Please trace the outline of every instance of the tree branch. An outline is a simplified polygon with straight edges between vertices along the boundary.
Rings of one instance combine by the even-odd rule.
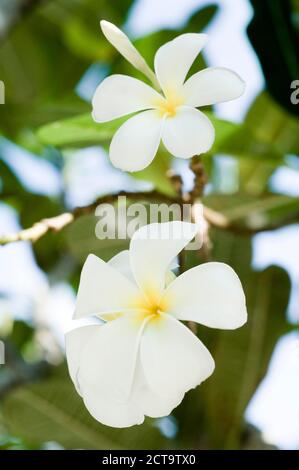
[[[207,182],[207,178],[203,164],[200,156],[193,156],[190,162],[190,169],[194,176],[193,187],[191,191],[185,196],[186,200],[191,203],[194,203],[196,199],[201,199],[204,193],[205,186]]]
[[[225,230],[241,235],[246,235],[248,236],[263,232],[272,230],[276,230],[290,224],[297,223],[299,222],[299,212],[286,217],[280,220],[261,227],[251,227],[243,225],[237,224],[233,222],[223,214],[211,208],[204,206],[203,211],[204,217],[209,224],[214,227],[220,229]]]
[[[6,245],[14,242],[23,241],[28,241],[34,243],[49,232],[59,232],[78,218],[84,215],[93,213],[99,204],[114,203],[119,197],[124,196],[130,199],[139,200],[145,200],[155,202],[176,203],[181,205],[187,202],[180,197],[168,196],[158,192],[159,191],[129,192],[122,191],[115,194],[101,197],[95,200],[92,204],[75,208],[73,211],[66,212],[50,218],[45,218],[37,222],[31,227],[11,234],[0,236],[0,245]],[[246,226],[242,226],[231,221],[223,214],[211,208],[204,206],[203,211],[204,218],[210,226],[242,235],[253,235],[260,232],[278,229],[288,224],[299,222],[298,221],[299,214],[262,227],[258,228],[253,228]]]
[[[0,245],[4,245],[15,242],[22,241],[29,241],[34,243],[49,232],[59,232],[78,218],[84,215],[89,214],[94,212],[98,205],[108,203],[112,203],[122,196],[133,199],[154,201],[161,202],[174,202],[182,205],[181,199],[174,197],[169,197],[158,192],[159,191],[143,192],[133,192],[135,193],[121,191],[121,192],[111,195],[100,197],[91,204],[86,206],[77,207],[72,211],[63,213],[59,215],[49,218],[45,218],[35,223],[32,227],[21,230],[18,232],[6,235],[0,237]]]

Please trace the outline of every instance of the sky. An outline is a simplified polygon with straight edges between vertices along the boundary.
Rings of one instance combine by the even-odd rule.
[[[249,406],[246,414],[248,421],[257,426],[268,441],[284,449],[299,447],[299,335],[291,332],[280,340],[273,355],[268,373]],[[49,322],[59,341],[63,342],[63,333],[70,328],[75,296],[71,288],[65,282],[50,287],[46,278],[36,265],[29,244],[19,243],[2,249],[0,255],[0,291],[13,294],[10,305],[5,302],[0,303],[0,315],[12,309],[25,318],[34,303],[39,322]],[[235,102],[218,105],[215,110],[219,116],[234,121],[241,121],[254,96],[263,88],[264,80],[259,64],[244,31],[253,13],[247,0],[216,0],[222,6],[215,20],[206,30],[210,37],[204,53],[210,65],[225,66],[237,71],[247,82],[246,95]],[[102,192],[132,187],[132,178],[113,171],[109,165],[92,150],[85,150],[83,159],[81,151],[72,159],[65,177],[68,201],[71,206],[91,202],[95,196]],[[298,248],[299,224],[269,233],[258,234],[254,240],[254,256],[253,263],[256,268],[262,269],[274,263],[287,269],[292,281],[292,293],[287,315],[292,322],[299,322],[299,252]],[[194,9],[212,3],[204,0],[138,0],[126,26],[133,37],[165,27],[179,27]],[[36,193],[57,194],[62,184],[59,174],[51,164],[6,143],[4,157],[16,171],[23,183]],[[281,167],[274,175],[271,182],[273,190],[299,197],[299,170]],[[0,232],[16,231],[19,227],[14,210],[0,203]],[[105,176],[106,185],[100,189],[97,177],[98,172]]]

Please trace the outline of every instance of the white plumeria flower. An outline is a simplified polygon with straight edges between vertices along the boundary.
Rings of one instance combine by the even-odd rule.
[[[145,416],[160,417],[168,415],[182,400],[185,393],[209,377],[214,369],[214,360],[204,345],[180,320],[194,321],[213,328],[236,329],[247,321],[245,298],[240,281],[234,270],[224,263],[212,262],[197,266],[176,277],[169,269],[179,253],[197,233],[196,224],[176,221],[167,223],[148,225],[137,230],[131,240],[130,249],[119,253],[107,263],[94,255],[89,255],[82,271],[74,319],[95,315],[106,322],[77,328],[66,335],[66,352],[70,375],[89,412],[100,422],[113,427],[126,427],[142,423]]]
[[[109,156],[114,166],[126,171],[139,171],[148,166],[155,157],[161,140],[168,151],[176,157],[187,159],[208,151],[214,142],[215,131],[211,122],[197,107],[205,106],[227,101],[237,98],[244,92],[245,85],[242,79],[233,71],[218,67],[207,68],[196,73],[185,81],[188,72],[193,62],[207,41],[207,35],[194,33],[183,34],[159,48],[154,59],[155,75],[148,65],[124,33],[111,23],[102,20],[101,27],[106,37],[127,60],[150,79],[157,89],[162,89],[162,94],[140,80],[125,75],[117,74],[110,76],[103,80],[96,90],[92,101],[94,121],[102,123],[127,115],[137,113],[126,121],[116,132],[111,142]]]

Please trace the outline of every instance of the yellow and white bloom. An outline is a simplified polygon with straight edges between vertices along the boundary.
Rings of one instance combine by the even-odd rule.
[[[211,121],[197,108],[238,98],[244,92],[245,84],[237,74],[229,69],[217,67],[207,68],[196,73],[186,80],[189,69],[207,41],[207,35],[194,33],[183,34],[159,48],[155,56],[154,62],[155,74],[125,34],[114,25],[103,20],[100,25],[106,37],[119,52],[136,68],[147,76],[152,82],[156,89],[135,78],[119,74],[112,75],[103,80],[96,90],[92,101],[93,109],[93,119],[100,123],[109,121],[137,112],[119,128],[112,139],[109,151],[110,158],[114,166],[126,171],[139,171],[148,166],[154,158],[161,140],[168,151],[176,157],[187,159],[191,157],[208,151],[213,144],[215,131]]]
[[[210,376],[215,368],[212,356],[203,344],[180,320],[193,321],[212,328],[234,329],[243,325],[247,319],[245,298],[239,278],[229,265],[216,262],[206,263],[193,268],[177,277],[169,270],[178,254],[196,235],[197,225],[183,222],[172,222],[160,224],[151,224],[138,230],[132,238],[129,249],[118,254],[107,263],[93,255],[89,255],[82,271],[74,319],[95,315],[106,323],[80,327],[66,334],[66,351],[70,375],[89,412],[100,422],[113,427],[126,427],[142,423],[145,416],[160,417],[168,415],[182,400],[185,393],[198,385]]]

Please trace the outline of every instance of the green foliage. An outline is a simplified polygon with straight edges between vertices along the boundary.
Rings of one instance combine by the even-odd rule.
[[[177,36],[178,32],[176,29],[164,29],[139,38],[133,43],[145,58],[152,68],[153,66],[155,53],[161,45],[173,39]],[[209,23],[215,15],[218,9],[217,5],[209,5],[196,11],[189,19],[185,25],[181,29],[180,33],[197,32],[201,32]],[[115,66],[117,72],[123,73],[131,75],[132,73],[132,66],[125,61],[119,59],[118,55]],[[190,70],[189,75],[192,74],[205,66],[205,62],[202,55],[199,55],[196,59]],[[144,80],[144,76],[137,74],[138,76]]]
[[[273,148],[273,152],[282,155],[289,153],[299,154],[299,120],[287,112],[266,93],[263,93],[257,97],[250,108],[245,121],[248,127],[252,132],[254,137],[263,143]]]
[[[213,229],[211,233],[212,251],[212,260],[228,263],[236,270],[244,287],[248,311],[248,323],[237,331],[214,330],[200,325],[197,330],[198,337],[205,343],[215,359],[216,369],[211,378],[201,385],[200,390],[189,393],[183,410],[176,410],[180,432],[177,438],[178,447],[200,448],[239,449],[245,446],[246,428],[244,420],[244,411],[262,379],[266,373],[273,350],[280,336],[288,332],[291,328],[286,319],[286,312],[290,290],[290,281],[286,271],[276,266],[272,266],[261,272],[254,271],[251,266],[252,250],[250,238]],[[190,252],[188,262],[190,267],[198,264],[199,260],[197,253]]]
[[[266,372],[274,348],[280,337],[291,329],[285,318],[290,289],[289,279],[285,271],[275,265],[257,273],[252,267],[252,236],[255,232],[299,221],[299,198],[271,192],[270,178],[278,168],[289,166],[288,154],[299,160],[299,122],[285,98],[293,72],[293,47],[288,47],[288,36],[294,32],[285,16],[280,17],[276,12],[285,11],[281,1],[252,1],[256,12],[250,30],[250,36],[265,72],[267,89],[253,101],[243,122],[239,124],[219,119],[210,107],[203,110],[211,120],[216,130],[216,140],[210,152],[201,158],[209,180],[209,190],[203,198],[204,205],[214,211],[228,225],[222,229],[211,228],[209,232],[212,244],[211,259],[228,263],[236,270],[245,288],[249,315],[248,324],[239,330],[231,332],[198,327],[198,335],[215,357],[216,371],[208,381],[189,393],[174,413],[178,433],[173,440],[166,440],[158,430],[155,420],[147,420],[144,425],[125,430],[112,429],[101,425],[88,414],[81,399],[75,391],[65,367],[47,364],[40,340],[45,332],[45,325],[15,321],[11,333],[5,340],[9,346],[9,363],[0,372],[0,449],[43,449],[50,440],[65,448],[105,449],[144,448],[265,448],[260,435],[245,423],[244,412]],[[0,134],[22,148],[31,150],[37,158],[47,159],[60,173],[62,184],[68,159],[72,159],[77,149],[98,146],[107,151],[112,137],[117,129],[128,117],[101,124],[92,121],[90,103],[79,98],[76,89],[91,65],[95,64],[103,73],[98,81],[107,73],[124,73],[145,80],[105,39],[99,28],[99,20],[105,18],[121,26],[126,24],[133,2],[129,0],[116,1],[100,0],[55,0],[42,3],[19,21],[0,42],[0,78],[6,85],[6,105],[0,107]],[[94,253],[106,261],[129,245],[126,239],[99,239],[95,237],[95,228],[99,218],[91,213],[78,218],[64,230],[48,233],[33,245],[34,258],[51,285],[63,281],[77,288],[82,265],[89,253]],[[1,202],[13,208],[22,227],[30,227],[36,222],[68,211],[66,184],[55,198],[31,193],[7,162],[2,159],[0,145],[0,186]],[[179,29],[163,29],[135,39],[134,43],[152,67],[156,49],[179,33],[201,32],[215,17],[219,7],[211,4],[194,12]],[[157,156],[149,167],[131,177],[150,184],[163,196],[178,197],[168,175],[175,161],[161,145]],[[185,269],[207,259],[208,252],[186,252]],[[219,169],[225,160],[222,156],[229,156],[233,167],[219,180]],[[190,74],[207,65],[204,55],[200,55],[192,67]],[[257,22],[264,7],[271,12],[267,24]],[[231,192],[225,194],[222,185],[226,177],[233,182]],[[280,43],[273,56],[273,46],[264,46],[268,40]],[[37,307],[32,301],[32,315]],[[106,158],[103,151],[98,158]]]
[[[242,125],[231,127],[231,132],[226,124],[228,134],[226,139],[224,134],[222,139],[218,139],[219,144],[214,147],[217,152],[234,157],[238,168],[238,183],[240,190],[253,195],[257,197],[267,191],[269,179],[278,167],[285,165],[285,156],[289,154],[299,155],[299,121],[274,102],[272,98],[266,93],[261,93],[252,104]],[[220,128],[216,129],[219,135],[223,132]],[[222,127],[224,130],[223,122]]]
[[[12,331],[10,335],[10,340],[13,346],[19,350],[21,351],[28,342],[30,342],[32,339],[35,331],[33,327],[24,322],[19,320],[15,320],[13,324],[13,328]]]
[[[89,253],[92,253],[107,261],[120,251],[128,248],[128,240],[116,238],[114,239],[106,239],[100,240],[95,237],[95,231],[99,218],[92,215],[87,215],[82,217],[81,217],[69,227],[66,230],[66,237],[68,249],[74,258],[81,264],[85,261]]]
[[[161,448],[165,444],[165,440],[157,429],[149,422],[137,427],[125,430],[110,428],[100,424],[91,417],[85,408],[82,400],[76,392],[66,372],[62,373],[59,370],[58,377],[54,376],[40,383],[20,388],[8,396],[4,403],[3,411],[5,421],[11,434],[16,435],[35,446],[49,441],[53,441],[68,449],[116,449]]]
[[[243,416],[245,410],[258,385],[265,374],[275,345],[280,336],[289,331],[290,327],[287,323],[285,314],[288,303],[290,288],[290,281],[287,274],[283,269],[273,266],[261,272],[253,272],[250,265],[251,259],[250,239],[241,239],[233,235],[214,233],[211,239],[214,243],[213,256],[218,261],[226,262],[236,269],[244,287],[249,315],[247,324],[241,328],[237,335],[229,331],[220,331],[215,334],[209,332],[211,348],[216,364],[216,369],[214,375],[207,383],[203,391],[206,405],[205,410],[210,428],[210,432],[216,447],[225,448],[239,448],[241,432],[244,425]]]
[[[82,265],[90,252],[107,261],[122,250],[128,249],[129,245],[129,240],[123,232],[123,227],[130,227],[133,231],[142,224],[145,225],[150,222],[150,205],[148,201],[140,199],[136,201],[132,198],[127,197],[124,205],[122,202],[114,204],[115,215],[116,221],[110,211],[106,213],[104,205],[101,206],[100,212],[95,215],[88,214],[81,217],[65,229],[65,237],[67,248],[74,259],[81,265]],[[163,212],[156,215],[160,222],[166,221],[163,217]],[[159,204],[161,202],[153,199],[151,202]],[[127,214],[126,209],[130,210],[132,214]],[[107,238],[101,236],[106,234]],[[94,235],[98,234],[99,238]],[[164,217],[167,216],[167,212]]]
[[[99,124],[95,123],[89,113],[78,116],[61,121],[51,123],[39,129],[37,135],[42,144],[60,147],[72,147],[70,148],[85,146],[89,146],[99,144],[107,144],[117,129],[125,120],[125,118],[121,118],[110,122]]]
[[[284,222],[295,219],[299,220],[299,198],[290,197],[283,195],[267,193],[257,199],[257,198],[249,194],[243,193],[236,193],[232,195],[216,194],[212,194],[204,198],[204,202],[207,206],[215,209],[225,216],[229,224],[232,224],[241,231],[256,231],[264,229],[267,227],[271,228]]]
[[[99,144],[106,145],[120,125],[128,119],[128,117],[121,118],[105,123],[95,123],[92,118],[90,113],[59,121],[50,123],[38,129],[37,136],[41,143],[45,145],[50,145],[60,147],[68,147],[72,148],[84,146],[89,146]],[[207,114],[211,120],[215,128],[216,133],[215,150],[222,149],[222,142],[230,139],[238,130],[239,126],[230,122],[216,118],[213,114],[208,112]]]
[[[298,79],[299,74],[298,55],[299,42],[298,23],[296,25],[296,14],[298,10],[298,2],[294,1],[276,0],[266,0],[263,2],[256,0],[250,0],[254,10],[254,15],[248,27],[248,35],[258,55],[265,77],[268,90],[277,101],[290,112],[298,115],[298,110],[290,101],[290,85],[292,81]]]
[[[128,117],[122,118],[109,122],[100,124],[93,121],[90,114],[86,114],[47,124],[38,129],[37,134],[38,141],[42,144],[61,148],[77,148],[95,145],[101,145],[107,148],[109,142],[120,125],[128,119]],[[157,190],[165,194],[174,195],[174,190],[167,176],[167,171],[172,165],[172,158],[161,145],[156,157],[149,167],[144,170],[131,174],[134,178],[151,182]],[[215,127],[216,137],[215,142],[211,152],[215,152],[222,151],[226,144],[239,130],[239,126],[230,122],[216,118],[212,113],[206,112]]]

